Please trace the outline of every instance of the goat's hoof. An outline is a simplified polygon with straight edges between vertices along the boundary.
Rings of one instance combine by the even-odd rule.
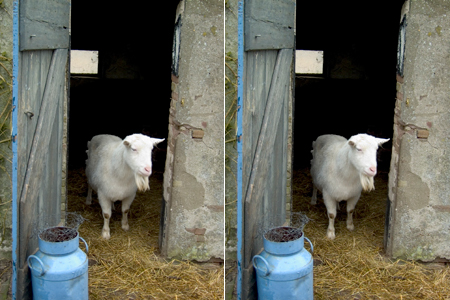
[[[351,225],[347,225],[347,229],[351,231],[353,231],[355,227],[354,226],[352,223]]]
[[[122,229],[126,231],[130,230],[129,229],[129,224],[125,224],[127,225],[122,225]]]
[[[86,202],[86,205],[91,205],[91,201],[86,200],[85,204]]]
[[[317,202],[316,199],[312,199],[311,201],[311,205],[316,205]]]
[[[329,231],[327,231],[327,238],[331,240],[334,240],[335,238],[335,232]]]
[[[102,238],[106,240],[110,239],[110,232],[103,231],[102,234]]]

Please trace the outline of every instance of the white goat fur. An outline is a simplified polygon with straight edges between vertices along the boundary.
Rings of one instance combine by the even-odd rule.
[[[335,234],[334,221],[337,214],[337,203],[343,200],[347,200],[347,228],[352,231],[354,228],[352,215],[355,207],[360,197],[362,190],[366,191],[370,191],[374,189],[374,177],[377,171],[376,155],[378,147],[389,140],[378,138],[365,134],[359,134],[351,137],[348,141],[343,137],[335,135],[325,135],[319,136],[313,144],[311,167],[311,174],[313,181],[313,192],[311,204],[316,204],[317,198],[317,189],[322,192],[324,201],[329,219],[329,225],[327,231],[327,237],[331,239],[335,239]]]
[[[118,200],[122,200],[122,227],[125,231],[129,229],[128,221],[127,217],[130,206],[135,197],[137,190],[144,191],[149,190],[149,177],[152,172],[152,165],[151,156],[153,147],[164,140],[152,138],[141,134],[134,134],[126,137],[123,141],[118,136],[108,135],[100,135],[94,136],[88,144],[86,167],[86,174],[88,182],[88,194],[86,200],[86,204],[91,204],[92,198],[92,189],[97,192],[104,219],[104,224],[102,232],[102,237],[106,239],[110,239],[110,233],[109,222],[112,212],[112,203]]]

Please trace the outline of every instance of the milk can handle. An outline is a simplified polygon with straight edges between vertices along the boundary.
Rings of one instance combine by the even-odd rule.
[[[88,245],[86,241],[81,237],[78,238],[80,239],[84,242],[86,251],[86,254],[88,254]]]
[[[37,260],[41,266],[41,273],[37,276],[39,277],[43,276],[46,272],[44,268],[43,262],[36,256],[34,255],[30,255],[27,260],[28,262],[29,267],[32,269],[33,269],[31,262],[31,260],[29,259],[33,258]]]
[[[304,238],[307,240],[310,245],[311,249],[311,253],[312,255],[314,251],[312,242],[305,236]]]
[[[256,258],[257,258],[261,259],[264,263],[266,267],[266,273],[262,276],[264,277],[268,276],[271,272],[271,270],[270,270],[268,262],[265,259],[265,258],[259,255],[255,255],[252,260],[253,260],[253,265],[257,270],[258,268],[256,262]]]

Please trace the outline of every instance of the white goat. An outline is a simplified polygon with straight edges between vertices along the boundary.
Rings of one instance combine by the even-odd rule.
[[[352,215],[356,204],[360,197],[362,190],[366,191],[370,191],[374,189],[374,177],[377,172],[377,164],[376,157],[378,146],[390,140],[378,138],[365,134],[359,134],[351,137],[348,141],[343,137],[335,135],[325,135],[319,136],[313,144],[311,167],[311,174],[313,181],[313,192],[311,204],[316,204],[317,198],[317,189],[322,192],[329,219],[329,224],[327,232],[327,236],[330,240],[335,238],[335,234],[334,221],[337,214],[337,203],[343,200],[347,200],[347,228],[354,231],[353,219]]]
[[[112,203],[118,200],[122,200],[122,228],[127,231],[129,228],[127,215],[131,204],[135,197],[137,190],[144,191],[149,190],[149,177],[152,172],[152,164],[151,157],[153,147],[164,140],[152,138],[141,134],[134,134],[126,137],[123,141],[118,136],[108,135],[100,135],[94,136],[88,144],[86,167],[86,174],[88,182],[88,194],[86,200],[86,204],[91,204],[92,198],[92,189],[97,192],[104,219],[104,224],[102,232],[102,236],[105,240],[110,238],[110,233],[109,222],[112,212]]]

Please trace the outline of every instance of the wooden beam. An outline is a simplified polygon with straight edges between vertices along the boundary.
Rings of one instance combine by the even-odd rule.
[[[256,50],[266,50],[275,49],[294,48],[294,28],[295,10],[296,2],[293,0],[260,0],[256,1],[245,1],[245,51]]]
[[[70,1],[64,0],[20,0],[20,12],[19,16],[20,20],[20,51],[29,50],[58,49],[59,48],[69,48],[69,25]]]

